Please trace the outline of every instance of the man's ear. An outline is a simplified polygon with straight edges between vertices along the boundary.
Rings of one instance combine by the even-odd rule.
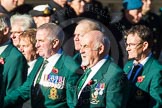
[[[147,48],[148,50],[148,42],[146,40],[143,44],[143,50],[144,52]]]
[[[99,50],[99,54],[102,54],[104,51],[104,46],[105,45],[101,44],[98,49]]]
[[[3,30],[3,34],[6,35],[8,34],[10,30],[9,27],[5,27]]]
[[[56,48],[59,44],[59,40],[58,39],[54,39],[52,42],[53,48]]]

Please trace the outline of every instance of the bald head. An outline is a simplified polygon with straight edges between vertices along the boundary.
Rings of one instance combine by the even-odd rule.
[[[107,36],[104,36],[106,35],[101,32],[102,31],[97,30],[93,30],[88,32],[83,36],[86,38],[82,38],[81,41],[81,42],[85,41],[89,41],[89,43],[93,43],[93,47],[94,45],[93,49],[96,50],[100,47],[101,43],[104,47],[104,51],[107,55],[108,54],[110,47],[110,42]]]
[[[93,30],[89,32],[84,35],[84,37],[87,37],[85,38],[84,38],[80,41],[81,47],[80,51],[82,59],[82,65],[85,66],[89,67],[89,68],[94,66],[97,62],[104,58],[108,53],[109,49],[109,41],[107,37],[100,31],[96,30]]]
[[[98,22],[90,19],[84,19],[78,22],[78,26],[83,24],[85,28],[85,29],[92,30],[100,30],[101,27],[100,26]]]
[[[88,32],[83,36],[85,37],[87,37],[82,39],[83,41],[87,39],[92,41],[97,42],[101,41],[101,40],[104,36],[104,35],[101,31],[95,30],[93,30]]]

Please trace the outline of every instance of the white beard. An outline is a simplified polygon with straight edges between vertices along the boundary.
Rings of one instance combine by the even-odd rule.
[[[82,61],[81,66],[85,66],[89,65],[89,61],[87,59],[86,61]]]

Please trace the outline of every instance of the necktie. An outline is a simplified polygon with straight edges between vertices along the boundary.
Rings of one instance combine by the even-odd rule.
[[[42,74],[46,66],[46,64],[49,62],[46,60],[45,59],[42,65],[41,69],[37,78],[36,83],[37,84],[40,82]]]
[[[91,69],[89,68],[85,70],[85,73],[83,77],[79,83],[78,86],[78,87],[79,92],[85,82],[88,76],[91,71]]]
[[[141,65],[135,65],[132,70],[130,74],[131,74],[129,78],[130,81],[134,82],[135,78],[135,76],[136,78],[141,69]]]

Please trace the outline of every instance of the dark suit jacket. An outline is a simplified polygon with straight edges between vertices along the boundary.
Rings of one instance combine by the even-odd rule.
[[[8,106],[14,103],[18,103],[22,101],[22,102],[28,99],[29,98],[31,98],[31,103],[33,108],[60,108],[73,107],[73,100],[75,88],[75,84],[79,77],[79,76],[76,72],[79,67],[79,65],[72,60],[72,58],[63,54],[57,62],[55,66],[54,66],[57,70],[58,68],[58,73],[55,73],[51,71],[50,75],[56,75],[61,76],[65,78],[65,80],[64,84],[65,84],[64,88],[60,89],[58,89],[54,87],[47,87],[41,86],[40,91],[41,91],[41,95],[36,95],[36,93],[34,91],[34,86],[33,84],[36,76],[40,68],[43,61],[43,58],[40,57],[37,61],[35,65],[26,82],[19,88],[13,92],[7,97],[5,99],[5,106]],[[50,98],[48,97],[52,96],[51,92],[54,88],[55,89],[57,93],[53,94],[57,97],[55,98]]]
[[[0,97],[3,101],[4,96],[6,96],[14,90],[23,84],[23,82],[25,82],[27,75],[27,71],[28,67],[27,62],[24,56],[19,52],[17,48],[12,45],[12,43],[9,43],[6,49],[4,50],[0,56],[4,59],[4,65],[0,64],[1,65],[0,68],[1,79],[0,80],[1,80],[0,87],[1,88],[0,91]],[[2,102],[1,100],[0,103]],[[2,106],[1,104],[0,106]]]
[[[126,104],[127,95],[126,97],[127,91],[127,87],[128,81],[126,77],[127,76],[123,74],[125,73],[114,63],[110,60],[110,56],[109,58],[97,72],[93,78],[92,77],[92,81],[93,83],[88,86],[85,87],[81,95],[76,108],[97,108],[124,108]],[[82,80],[83,77],[82,76],[78,82]],[[75,101],[77,102],[77,97],[76,95]],[[80,92],[78,90],[77,94]],[[99,91],[97,92],[97,88]],[[96,92],[97,94],[96,96]]]
[[[148,27],[149,27],[153,34],[153,38],[154,42],[153,40],[154,43],[152,48],[152,52],[155,58],[158,59],[160,56],[160,52],[162,48],[162,43],[161,45],[162,39],[162,30],[161,32],[162,28],[162,23],[159,21],[161,20],[159,16],[157,14],[150,11],[149,13],[148,11],[146,15],[143,15],[141,22]]]
[[[127,108],[162,108],[162,67],[152,56],[146,63],[143,67],[143,68],[138,76],[136,81],[134,85],[133,83],[131,89],[129,96],[130,94],[129,102],[128,100]],[[133,60],[127,62],[124,68],[124,71],[128,74],[131,69],[133,64]]]

